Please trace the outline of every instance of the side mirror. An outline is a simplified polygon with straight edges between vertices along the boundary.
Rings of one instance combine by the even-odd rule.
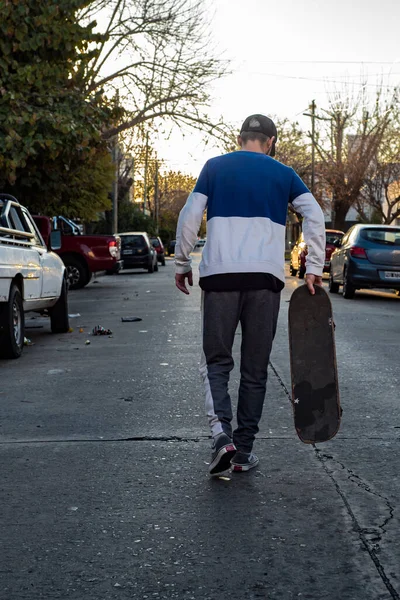
[[[336,248],[340,248],[342,244],[340,239],[335,239],[333,243],[333,244],[335,247]]]
[[[61,249],[62,244],[62,240],[61,231],[59,230],[55,230],[51,232],[50,237],[50,241],[49,245],[51,250],[57,250]]]

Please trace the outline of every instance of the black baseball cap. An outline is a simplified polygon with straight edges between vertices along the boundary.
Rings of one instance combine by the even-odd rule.
[[[240,133],[247,132],[255,132],[262,133],[270,138],[275,137],[270,153],[270,157],[275,155],[275,143],[277,140],[278,136],[276,127],[273,121],[268,117],[264,115],[260,114],[254,114],[246,118],[241,128]]]

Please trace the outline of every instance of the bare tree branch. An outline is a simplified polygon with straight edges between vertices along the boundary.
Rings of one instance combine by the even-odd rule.
[[[91,3],[92,9],[81,14],[87,23],[95,16],[101,15],[103,26],[98,31],[105,36],[98,46],[87,74],[86,88],[88,99],[93,94],[105,92],[109,96],[118,88],[124,112],[121,121],[108,131],[103,132],[103,138],[108,139],[117,133],[145,123],[152,124],[155,119],[166,118],[173,122],[203,131],[210,135],[221,135],[220,124],[216,125],[208,115],[211,83],[227,73],[227,61],[221,61],[215,57],[204,0],[113,0],[109,2],[99,0]]]
[[[364,206],[365,202],[362,192],[366,181],[377,169],[379,152],[383,145],[386,133],[389,129],[395,113],[397,98],[397,91],[389,97],[385,97],[382,90],[378,90],[372,109],[367,106],[365,96],[361,93],[355,98],[337,93],[331,99],[330,107],[325,112],[329,120],[329,133],[325,132],[325,136],[316,146],[320,160],[318,166],[318,177],[328,185],[332,196],[332,206],[335,217],[334,227],[344,229],[346,215],[353,205],[357,208],[362,219],[367,217]]]

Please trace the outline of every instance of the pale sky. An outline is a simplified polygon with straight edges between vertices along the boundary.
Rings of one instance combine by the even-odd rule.
[[[361,80],[368,76],[368,92],[374,93],[383,74],[386,85],[400,84],[400,36],[398,31],[400,20],[400,2],[396,0],[294,0],[213,0],[211,9],[214,14],[212,25],[214,39],[223,56],[231,59],[233,73],[215,85],[212,113],[217,117],[222,114],[226,120],[239,125],[250,114],[259,112],[299,121],[304,129],[309,128],[309,119],[302,116],[313,98],[319,107],[327,107],[329,90],[342,89],[344,81],[352,83],[355,90],[359,90]],[[167,166],[197,175],[206,159],[219,153],[216,147],[205,148],[199,136],[191,134],[182,138],[179,133],[166,143],[160,140],[158,149]]]

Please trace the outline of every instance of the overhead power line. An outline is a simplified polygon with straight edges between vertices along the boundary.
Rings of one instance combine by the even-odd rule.
[[[343,84],[347,83],[346,80],[338,80],[326,78],[320,78],[300,76],[280,74],[276,73],[270,73],[251,71],[246,71],[247,73],[256,75],[260,75],[270,77],[274,77],[286,79],[292,79],[310,81],[318,81],[326,83],[338,83]],[[362,87],[391,88],[395,89],[398,85],[377,84],[369,83],[357,82],[353,80],[347,82],[352,85],[358,85]],[[400,74],[395,73],[399,76],[400,79]],[[389,74],[381,74],[384,76]]]
[[[341,60],[337,61],[329,60],[260,60],[256,62],[266,64],[353,64],[358,65],[362,64],[387,65],[393,65],[400,62],[400,58],[390,61],[366,61],[362,60],[356,61]],[[249,62],[254,63],[254,59],[243,59],[239,62]]]

